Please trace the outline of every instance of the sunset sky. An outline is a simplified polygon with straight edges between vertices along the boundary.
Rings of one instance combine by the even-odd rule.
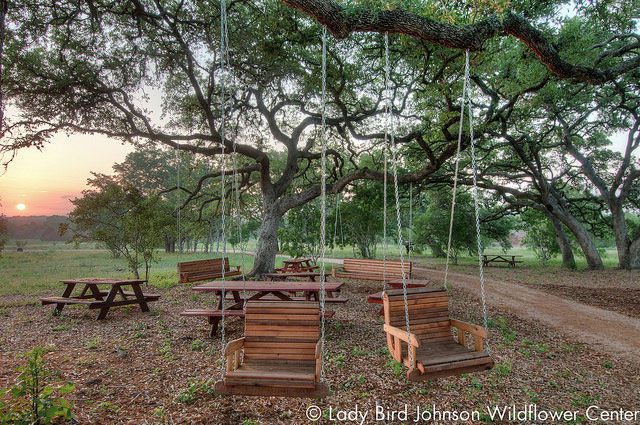
[[[128,145],[123,145],[118,141],[110,140],[103,136],[94,136],[80,135],[74,136],[58,135],[41,151],[34,149],[22,150],[9,166],[7,171],[0,175],[0,212],[8,216],[18,216],[66,214],[72,209],[69,199],[78,196],[85,187],[91,171],[112,174],[112,165],[116,162],[121,162],[132,148]]]
[[[41,152],[35,149],[21,150],[4,174],[0,175],[0,212],[8,216],[20,216],[66,214],[72,209],[69,199],[77,197],[85,187],[91,171],[110,174],[114,163],[122,161],[133,148],[118,141],[108,139],[104,136],[77,135],[69,137],[65,135],[57,135]],[[625,148],[626,134],[618,134],[613,137],[613,147],[620,151]]]

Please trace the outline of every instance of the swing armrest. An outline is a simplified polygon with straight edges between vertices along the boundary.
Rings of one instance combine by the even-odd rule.
[[[241,353],[244,345],[245,339],[244,337],[229,342],[226,346],[224,351],[226,362],[226,368],[227,372],[233,371],[239,367],[241,363]]]
[[[416,335],[412,333],[407,333],[407,331],[392,326],[385,323],[383,328],[386,333],[391,335],[407,343],[416,348],[420,346],[420,342]]]
[[[474,345],[476,351],[484,351],[484,341],[488,336],[488,332],[484,327],[466,322],[455,319],[450,319],[450,325],[458,330],[458,343],[464,345],[466,340],[465,335],[465,331],[474,336]]]

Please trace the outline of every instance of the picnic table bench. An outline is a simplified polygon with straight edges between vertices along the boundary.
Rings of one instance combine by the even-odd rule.
[[[511,267],[515,267],[517,263],[522,263],[523,261],[517,259],[522,257],[522,255],[507,255],[505,254],[501,255],[487,254],[483,254],[483,265],[488,266],[492,263],[507,263]]]
[[[321,274],[318,272],[307,271],[305,272],[289,272],[267,273],[263,274],[263,277],[273,281],[284,281],[290,278],[299,278],[308,279],[315,282],[316,278],[319,278]]]
[[[127,305],[138,304],[143,312],[149,312],[148,302],[156,301],[160,298],[160,294],[143,293],[141,285],[147,282],[139,279],[127,280],[107,278],[83,278],[79,279],[63,280],[62,284],[66,285],[64,292],[60,297],[53,296],[41,298],[42,305],[48,305],[55,304],[55,310],[58,314],[61,313],[65,305],[86,305],[90,309],[100,309],[98,320],[105,319],[111,307]],[[72,296],[73,292],[77,285],[84,285],[80,295]],[[99,289],[99,286],[107,286],[111,288],[108,291]],[[124,287],[131,287],[132,291],[125,291]],[[118,295],[120,299],[115,299]]]
[[[311,265],[311,259],[307,258],[300,258],[296,259],[283,260],[283,267],[277,268],[274,270],[277,272],[284,273],[288,273],[311,272],[319,268],[319,265]]]
[[[191,317],[206,317],[211,327],[210,336],[214,337],[217,333],[218,324],[223,317],[239,317],[244,318],[244,305],[247,300],[295,301],[304,300],[319,300],[320,282],[284,282],[262,281],[214,281],[195,286],[192,290],[202,293],[214,293],[218,298],[217,309],[194,309],[182,311],[181,315]],[[334,302],[338,303],[348,301],[338,296],[343,283],[330,283],[325,283],[326,303]],[[223,289],[226,294],[231,292],[233,305],[225,306],[223,314],[222,307],[225,300],[222,296]],[[336,313],[333,311],[325,311],[325,317],[331,317]],[[295,296],[299,291],[304,296]]]

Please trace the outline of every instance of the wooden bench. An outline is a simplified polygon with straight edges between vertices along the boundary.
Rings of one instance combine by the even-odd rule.
[[[243,318],[245,317],[245,310],[229,309],[225,309],[223,314],[222,310],[214,309],[189,309],[180,313],[181,316],[190,317],[206,317],[211,327],[209,335],[212,338],[216,336],[219,322],[220,322],[223,316],[226,318],[238,317]],[[326,310],[324,316],[327,320],[335,315],[335,311],[330,310]],[[302,296],[299,301],[305,301]],[[274,299],[273,302],[278,301]]]
[[[222,271],[224,266],[224,277],[237,276],[241,275],[240,266],[236,266],[236,269],[231,270],[229,264],[229,260],[226,258],[199,260],[177,263],[180,284],[184,283],[221,278],[223,275]]]
[[[224,379],[215,383],[216,393],[231,395],[262,396],[317,397],[328,396],[328,388],[321,380],[322,348],[319,307],[317,303],[307,302],[292,302],[248,301],[246,308],[246,315],[244,337],[230,342],[225,346],[226,372]]]
[[[368,280],[381,281],[402,278],[402,265],[400,260],[386,260],[386,262],[382,260],[358,259],[344,259],[342,268],[332,268],[332,276],[336,278],[341,278],[359,280]],[[406,278],[410,279],[412,275],[412,261],[404,261],[404,270]]]

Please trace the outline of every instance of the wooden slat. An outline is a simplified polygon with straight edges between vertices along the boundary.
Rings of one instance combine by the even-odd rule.
[[[181,316],[191,316],[214,317],[222,317],[222,310],[198,309],[192,309],[190,310],[185,310],[180,313]],[[243,310],[232,310],[228,309],[224,311],[224,316],[235,317],[244,317],[245,314]]]
[[[86,299],[58,297],[53,296],[51,297],[47,297],[41,298],[42,305],[56,304],[75,305],[73,304],[84,305],[88,305],[90,308],[93,307],[97,308],[102,306],[105,302],[103,301],[92,299]]]

